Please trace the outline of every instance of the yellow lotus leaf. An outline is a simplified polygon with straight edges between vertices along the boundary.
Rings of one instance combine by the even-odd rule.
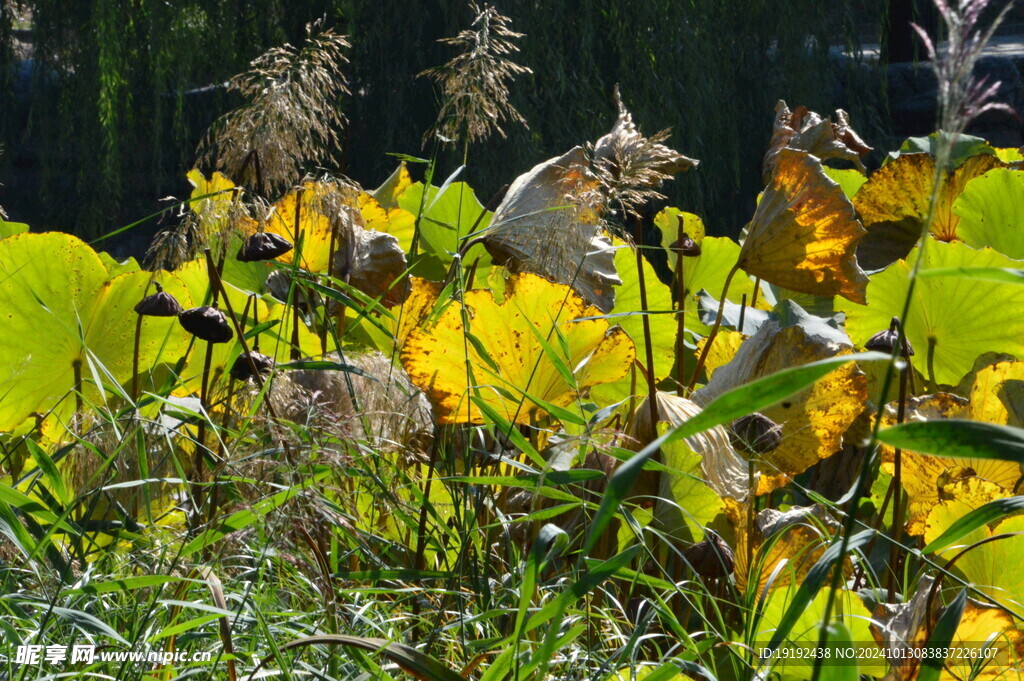
[[[873,270],[878,269],[906,256],[919,239],[928,213],[936,170],[934,156],[922,153],[905,153],[885,165],[873,174],[854,197],[853,203],[868,233],[861,242],[856,253],[863,266]],[[957,238],[957,228],[960,218],[953,211],[953,204],[963,191],[969,181],[1005,164],[992,154],[981,154],[969,158],[943,181],[930,232],[939,241],[950,241]]]
[[[711,348],[707,355],[704,368],[709,378],[713,377],[714,372],[720,367],[731,361],[738,351],[744,339],[744,335],[737,331],[720,329],[714,338]],[[696,352],[699,356],[703,351],[710,337],[705,337],[698,341]]]
[[[738,265],[748,273],[771,283],[796,291],[827,297],[838,295],[864,303],[868,279],[858,264],[855,252],[859,240],[866,232],[856,218],[853,207],[838,185],[825,174],[820,161],[808,153],[785,148],[780,150],[775,170],[752,219],[739,258]]]
[[[216,170],[208,180],[198,169],[193,169],[186,176],[194,188],[190,196],[189,207],[198,214],[202,214],[209,203],[223,203],[230,204],[234,198],[232,190],[236,188],[233,182],[220,172]]]
[[[978,371],[970,393],[970,419],[1017,427],[1024,427],[1024,361],[1002,361]]]
[[[839,530],[839,523],[829,515],[823,506],[794,507],[784,512],[768,509],[757,512],[753,519],[753,536],[749,530],[749,505],[726,498],[724,502],[726,515],[733,528],[736,539],[735,554],[735,575],[737,587],[745,594],[753,582],[759,595],[770,582],[773,590],[795,583],[799,584],[827,547],[834,533]],[[753,570],[748,565],[748,554],[753,556]],[[781,563],[784,567],[777,571]]]
[[[1024,634],[1010,613],[1003,609],[968,598],[956,630],[949,644],[950,653],[940,676],[941,681],[961,681],[968,679],[991,681],[1024,678]],[[927,575],[918,581],[916,591],[908,603],[882,604],[877,607],[873,618],[872,635],[889,653],[890,671],[886,678],[895,681],[912,681],[918,678],[923,657],[907,650],[924,648],[942,612],[940,597],[930,598],[934,579]]]
[[[679,222],[682,221],[683,233],[691,238],[699,247],[702,243],[706,232],[704,224],[701,218],[693,213],[689,213],[673,207],[665,207],[655,216],[654,223],[661,233],[661,245],[669,251],[668,266],[674,273],[676,264],[676,258],[670,246],[679,239]]]
[[[910,535],[921,535],[924,531],[928,514],[939,501],[942,487],[957,480],[978,479],[994,484],[1012,493],[1021,474],[1021,467],[1013,462],[990,459],[948,458],[903,451],[901,457],[902,485],[909,497],[908,518],[906,530]],[[967,399],[948,393],[909,398],[904,421],[967,418],[970,412]],[[884,444],[881,449],[882,455],[881,469],[892,476],[895,471],[895,450]],[[896,404],[886,405],[882,420],[883,428],[896,424]]]
[[[497,303],[489,289],[467,291],[464,306],[453,302],[429,329],[422,325],[408,336],[400,357],[413,382],[425,391],[435,408],[441,423],[483,423],[483,414],[468,398],[476,396],[508,420],[525,424],[543,408],[529,398],[563,407],[576,403],[590,386],[621,379],[635,358],[635,349],[626,332],[602,319],[573,321],[602,314],[595,308],[588,306],[567,287],[527,273],[513,277],[503,303]]]
[[[406,162],[402,161],[391,174],[371,195],[383,208],[389,210],[398,206],[398,198],[414,183],[408,170]]]
[[[362,218],[366,230],[372,230],[387,233],[397,238],[403,252],[409,253],[415,232],[416,218],[412,213],[398,206],[385,207],[371,195],[361,191],[356,198],[356,203]]]
[[[795,475],[842,450],[843,435],[864,409],[867,397],[867,378],[852,364],[848,364],[788,399],[762,410],[763,414],[782,426],[782,442],[779,447],[759,457],[754,463],[761,474],[757,494],[763,494],[783,486]],[[754,334],[742,344],[731,362],[717,369],[707,385],[694,393],[693,399],[700,404],[707,404],[727,391],[783,369],[838,355],[852,353],[853,346],[835,320],[827,320],[809,315],[791,301],[783,301]]]

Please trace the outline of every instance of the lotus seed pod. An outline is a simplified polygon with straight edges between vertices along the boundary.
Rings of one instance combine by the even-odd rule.
[[[684,551],[683,555],[685,559],[694,569],[695,573],[708,580],[728,577],[733,571],[735,562],[733,550],[716,534],[708,532],[707,538],[691,546]]]
[[[275,364],[273,359],[256,351],[252,351],[238,355],[230,370],[230,376],[236,380],[243,381],[254,377],[253,368],[261,375],[270,373],[273,369]]]
[[[260,232],[248,236],[245,240],[236,257],[238,261],[248,262],[272,260],[292,250],[293,246],[291,242],[276,233]]]
[[[182,311],[182,307],[172,295],[160,289],[157,293],[145,297],[134,307],[134,311],[141,316],[171,317],[179,315]]]
[[[697,257],[701,255],[701,246],[694,241],[689,235],[684,232],[681,240],[677,240],[670,245],[669,249],[674,253],[681,251],[683,256],[690,257]]]
[[[888,354],[892,354],[897,342],[899,335],[900,323],[898,317],[893,317],[891,321],[889,329],[875,334],[865,344],[865,348],[869,350],[882,352]],[[910,342],[904,335],[903,342],[903,348],[902,357],[914,356],[915,352]]]
[[[222,343],[230,341],[233,337],[233,333],[223,312],[210,306],[202,306],[183,311],[178,316],[179,322],[188,332],[201,339],[213,343]]]
[[[734,448],[751,456],[758,456],[763,455],[777,448],[782,443],[782,427],[771,419],[757,412],[739,418],[734,421],[730,429],[730,438]]]

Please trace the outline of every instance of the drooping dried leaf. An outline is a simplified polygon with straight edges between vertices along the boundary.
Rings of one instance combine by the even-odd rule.
[[[949,652],[940,677],[941,681],[958,681],[968,678],[986,680],[1020,678],[1024,656],[1024,635],[1011,615],[1005,610],[968,598],[956,631],[949,645]],[[881,604],[876,607],[871,628],[872,635],[886,649],[891,668],[886,678],[895,681],[911,681],[918,678],[923,659],[921,651],[927,644],[931,632],[942,613],[941,598],[929,598],[933,585],[933,578],[926,575],[919,580],[913,596],[908,602],[895,604]],[[992,646],[987,658],[981,649]]]
[[[386,305],[393,305],[401,302],[409,294],[409,282],[403,276],[407,268],[406,256],[395,236],[376,231],[355,227],[350,230],[341,230],[337,239],[332,274],[347,281],[353,287],[374,298],[382,298]]]
[[[761,475],[757,493],[763,494],[786,485],[793,476],[841,450],[844,433],[864,409],[867,397],[867,380],[854,364],[849,364],[787,400],[761,411],[766,416],[782,426],[782,444],[754,462]],[[727,391],[783,369],[852,352],[853,346],[835,320],[827,320],[809,315],[791,301],[783,301],[754,335],[741,345],[733,360],[716,370],[708,385],[695,392],[693,398],[698,404],[707,404]]]
[[[907,255],[920,237],[926,221],[935,180],[935,159],[929,153],[902,154],[872,174],[853,199],[853,203],[868,233],[861,241],[857,250],[857,255],[864,267],[872,270],[879,269]],[[980,154],[969,158],[946,178],[942,185],[930,231],[939,241],[951,241],[957,238],[957,230],[960,218],[953,210],[954,203],[971,180],[982,175],[991,169],[1005,166],[997,157],[987,154]]]
[[[727,498],[725,503],[727,516],[736,534],[735,559],[735,574],[738,588],[743,592],[747,591],[751,581],[751,568],[748,564],[749,546],[753,544],[753,569],[757,571],[755,590],[760,594],[774,576],[772,590],[800,582],[825,550],[831,537],[839,528],[838,522],[829,515],[824,507],[817,504],[807,507],[794,507],[784,512],[769,508],[755,514],[752,537],[748,531],[748,505]],[[785,560],[783,572],[775,575],[776,569]],[[778,537],[773,543],[768,540]]]
[[[453,302],[430,328],[419,327],[410,333],[401,352],[402,361],[414,383],[427,393],[441,423],[481,423],[484,419],[478,408],[469,401],[474,394],[511,422],[526,423],[543,408],[529,399],[530,395],[561,408],[574,404],[591,385],[613,381],[625,375],[636,354],[626,333],[602,319],[573,322],[578,319],[601,314],[581,301],[566,285],[555,284],[533,274],[520,274],[510,279],[510,289],[502,303],[497,303],[489,289],[468,291],[464,299],[470,327],[464,327],[462,305]],[[559,370],[558,361],[573,374],[571,383]],[[546,352],[538,336],[549,344],[558,359]],[[560,334],[570,355],[562,357]]]
[[[613,247],[600,226],[601,200],[598,180],[587,171],[583,147],[576,147],[560,157],[550,159],[517,178],[494,213],[485,236],[484,244],[496,263],[514,272],[528,272],[538,274],[556,282],[570,285],[588,303],[608,312],[614,305],[614,286],[623,283],[615,272]]]
[[[700,479],[719,496],[744,501],[749,495],[748,465],[733,449],[726,429],[720,425],[686,439],[687,446],[700,457]],[[662,425],[677,426],[701,413],[701,407],[693,401],[672,394],[659,391],[657,395],[659,421],[658,428]],[[645,399],[637,408],[628,434],[634,439],[639,447],[649,444],[661,434],[652,422],[649,402]],[[662,484],[663,488],[667,485],[672,488],[661,490],[673,493],[668,498],[685,507],[686,499],[680,492],[693,484],[692,477],[689,481],[670,479]],[[757,476],[755,472],[754,480],[756,485]],[[664,462],[670,466],[667,457]],[[675,453],[683,457],[682,452]]]
[[[785,101],[779,100],[775,108],[775,118],[772,136],[764,161],[764,181],[768,183],[776,168],[781,150],[785,148],[805,151],[822,160],[836,158],[853,162],[861,172],[867,172],[860,158],[872,150],[851,127],[847,113],[840,109],[836,111],[836,122],[827,119],[801,105],[791,112]]]
[[[826,297],[838,295],[863,303],[868,279],[858,264],[856,254],[857,243],[866,232],[855,216],[853,207],[838,185],[825,174],[819,160],[807,153],[786,148],[780,150],[775,170],[752,219],[739,258],[739,266],[748,273],[785,288]]]

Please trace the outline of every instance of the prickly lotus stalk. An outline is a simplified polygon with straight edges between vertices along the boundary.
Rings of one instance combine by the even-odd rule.
[[[210,343],[224,343],[229,341],[233,338],[234,334],[224,314],[219,309],[208,306],[202,306],[183,311],[178,315],[179,323],[191,334]]]

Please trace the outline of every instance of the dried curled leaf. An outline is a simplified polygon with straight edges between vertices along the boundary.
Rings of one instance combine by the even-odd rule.
[[[457,302],[452,303],[429,329],[421,326],[410,333],[401,352],[402,361],[413,382],[427,393],[440,423],[482,423],[485,418],[469,397],[475,396],[511,422],[527,424],[547,403],[563,408],[579,400],[590,386],[616,380],[624,376],[635,357],[634,346],[625,332],[602,319],[576,320],[601,314],[587,305],[565,285],[555,284],[531,273],[513,276],[503,302],[498,303],[490,290],[475,290],[465,293],[465,309]]]
[[[749,496],[748,468],[744,459],[734,451],[725,427],[717,426],[701,433],[685,439],[689,448],[701,457],[699,474],[708,486],[720,496],[742,501]],[[657,396],[659,423],[677,426],[701,413],[701,408],[696,402],[671,394],[658,391]],[[642,447],[657,438],[660,434],[652,420],[648,398],[643,401],[637,409],[628,434]],[[670,493],[667,498],[675,498],[676,502],[685,508],[686,500],[666,489],[664,482],[661,489]],[[668,480],[667,485],[674,485],[674,481]]]
[[[736,535],[735,558],[735,574],[738,588],[745,593],[751,582],[756,582],[756,593],[761,594],[771,579],[771,589],[775,590],[792,583],[799,583],[821,556],[834,533],[839,530],[839,523],[829,515],[825,507],[817,504],[809,507],[794,507],[784,512],[769,508],[754,515],[753,534],[748,531],[749,505],[726,500],[726,513]],[[753,568],[747,563],[752,543]],[[779,564],[785,567],[776,574]],[[756,578],[752,578],[752,568],[756,573]]]
[[[748,233],[737,264],[748,273],[784,288],[825,297],[839,295],[857,302],[865,302],[868,279],[858,264],[856,254],[857,243],[866,232],[855,216],[853,206],[836,183],[825,174],[819,160],[807,153],[786,148],[779,151],[777,165],[748,228]]]
[[[806,151],[822,160],[837,158],[853,162],[862,173],[867,172],[860,158],[872,150],[851,127],[847,113],[840,109],[836,110],[836,123],[827,119],[801,105],[791,112],[784,100],[779,100],[775,108],[776,113],[770,145],[764,160],[764,181],[768,183],[775,170],[781,150],[785,148]]]
[[[515,180],[495,212],[483,242],[495,263],[515,272],[532,272],[559,283],[568,284],[588,303],[608,313],[614,305],[614,287],[623,283],[614,270],[614,249],[600,227],[601,200],[598,180],[587,171],[583,147],[576,147],[565,154],[538,165]]]
[[[879,269],[906,256],[919,239],[926,222],[935,181],[935,157],[924,153],[904,153],[875,172],[854,196],[853,203],[868,233],[858,245],[857,256],[867,269]],[[953,210],[953,205],[970,181],[994,168],[1006,166],[996,157],[989,154],[981,154],[969,158],[942,181],[930,232],[939,242],[956,240],[960,218]]]
[[[1024,656],[1024,633],[1006,610],[969,598],[948,648],[949,652],[940,679],[950,681],[969,678],[983,680],[1020,678]],[[920,654],[943,611],[940,598],[931,598],[934,580],[927,575],[918,580],[915,595],[903,604],[880,604],[875,608],[871,631],[877,642],[887,650],[886,658],[890,663],[890,671],[886,678],[895,681],[909,681],[918,678],[924,657]]]
[[[355,227],[350,230],[342,230],[339,236],[331,273],[347,281],[351,286],[374,298],[382,298],[386,304],[393,305],[402,302],[409,293],[409,281],[403,277],[407,269],[406,255],[395,236],[376,231]]]
[[[781,403],[762,410],[763,415],[782,425],[782,444],[754,462],[761,475],[756,494],[763,494],[783,486],[795,475],[841,450],[844,434],[865,407],[867,396],[867,380],[854,364],[849,364]],[[783,369],[852,352],[853,346],[835,320],[827,320],[810,315],[789,300],[782,302],[752,337],[743,343],[731,361],[715,371],[707,386],[695,392],[693,398],[698,404],[707,404],[727,391]]]

